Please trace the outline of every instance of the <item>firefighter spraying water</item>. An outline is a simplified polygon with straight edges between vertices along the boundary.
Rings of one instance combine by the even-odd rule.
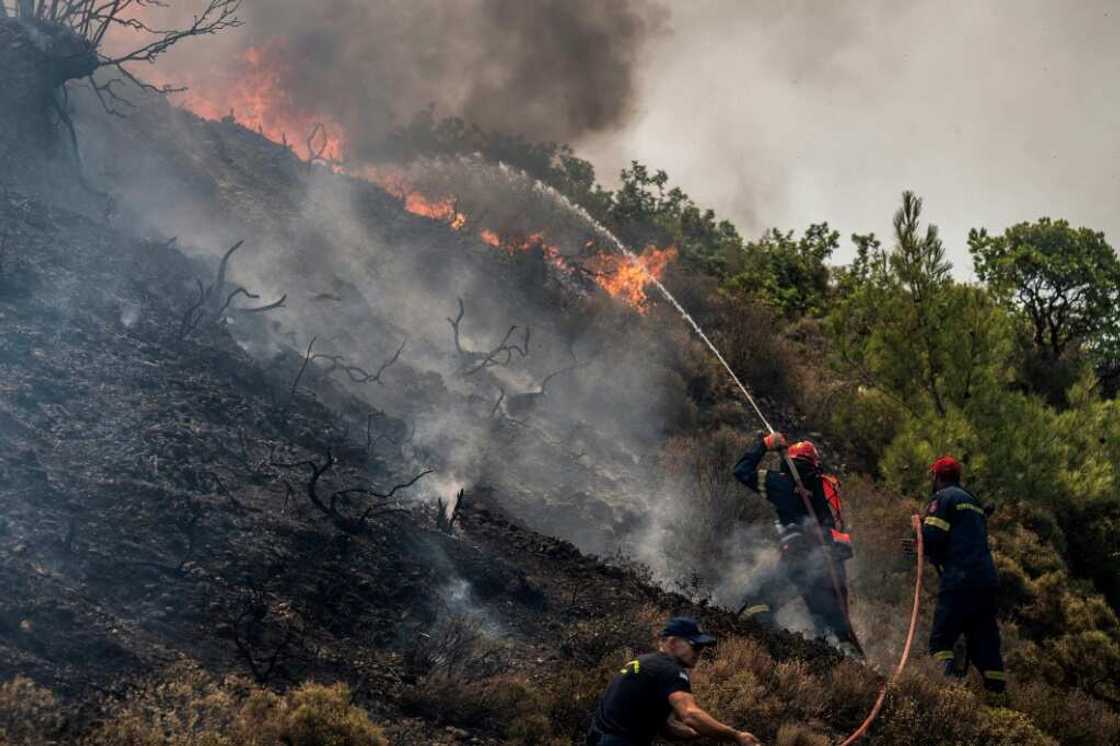
[[[844,529],[837,477],[822,472],[820,456],[814,444],[808,441],[793,443],[787,450],[788,459],[799,474],[810,505],[804,504],[788,464],[783,461],[781,470],[758,469],[767,451],[786,449],[782,433],[759,434],[758,442],[746,452],[735,467],[735,478],[770,501],[777,513],[776,527],[781,554],[778,571],[744,601],[739,613],[772,626],[776,611],[795,595],[800,595],[808,610],[816,634],[831,639],[848,655],[862,658],[862,652],[850,623],[847,606],[848,594],[843,562],[852,557],[850,538]],[[816,536],[819,531],[824,540],[818,543]]]
[[[803,594],[818,625],[833,632],[844,652],[861,658],[864,654],[850,622],[842,562],[850,556],[850,540],[845,531],[835,477],[821,473],[815,446],[805,440],[785,450],[785,437],[774,430],[749,392],[718,349],[696,322],[656,277],[648,276],[649,280],[690,326],[717,359],[765,427],[766,433],[760,434],[759,443],[739,462],[735,475],[750,486],[769,490],[772,484],[780,499],[779,522],[791,518],[793,524],[803,526],[815,539],[815,545],[801,537],[795,562]],[[861,726],[844,741],[842,746],[853,744],[866,734],[883,706],[889,686],[904,670],[916,629],[920,608],[922,557],[919,551],[913,604],[906,641],[897,666],[890,679],[883,683],[872,709]],[[639,258],[585,210],[552,188],[538,181],[536,185],[586,220],[629,260],[638,263]],[[782,452],[782,468],[780,472],[767,471],[764,477],[755,469],[768,449]],[[918,546],[922,543],[921,525],[915,515],[914,526]],[[801,500],[802,511],[792,508],[794,495]],[[802,468],[809,477],[808,485],[802,478]]]

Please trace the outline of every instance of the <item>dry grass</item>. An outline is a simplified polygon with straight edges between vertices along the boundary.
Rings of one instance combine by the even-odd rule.
[[[54,695],[25,677],[18,676],[0,685],[0,746],[7,744],[31,746],[53,743],[56,735],[62,731],[65,722],[59,711]]]
[[[382,730],[370,721],[366,712],[350,703],[350,692],[344,684],[326,685],[308,682],[282,695],[263,689],[240,677],[218,679],[189,664],[179,664],[131,693],[126,700],[111,707],[104,720],[91,731],[81,735],[68,733],[69,740],[90,746],[311,746],[387,746]],[[52,694],[25,679],[18,678],[0,687],[0,743],[24,746],[57,743],[66,722]]]

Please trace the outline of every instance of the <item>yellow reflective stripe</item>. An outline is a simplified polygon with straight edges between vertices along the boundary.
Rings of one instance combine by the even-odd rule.
[[[767,470],[763,469],[757,472],[759,491],[760,495],[765,498],[768,496],[767,489]]]
[[[932,654],[932,657],[936,660],[941,661],[945,661],[950,660],[954,658],[954,652],[951,650],[944,650],[942,651],[938,651]]]
[[[1005,671],[984,671],[983,674],[984,678],[993,680],[1004,681],[1007,679]]]
[[[949,522],[935,516],[929,516],[924,519],[924,523],[941,529],[947,531],[951,530]]]
[[[962,502],[957,504],[956,507],[957,510],[970,510],[978,513],[984,516],[984,510],[978,506],[970,503],[966,503]]]
[[[744,615],[748,617],[756,614],[768,612],[771,610],[769,604],[758,604],[748,608],[744,611]]]
[[[619,672],[622,674],[626,674],[631,671],[635,674],[639,673],[640,669],[640,661],[635,659],[627,663],[625,667]]]

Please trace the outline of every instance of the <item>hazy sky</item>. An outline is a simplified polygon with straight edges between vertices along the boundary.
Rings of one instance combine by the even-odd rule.
[[[733,0],[682,0],[670,3],[669,29],[649,42],[640,71],[637,112],[622,129],[580,145],[606,179],[633,158],[663,169],[700,203],[734,219],[749,236],[771,225],[796,229],[826,219],[846,237],[842,261],[852,256],[846,236],[856,230],[887,234],[902,190],[910,187],[925,199],[925,215],[940,226],[959,275],[972,274],[965,238],[970,227],[983,225],[999,231],[1016,221],[1050,215],[1103,230],[1113,242],[1120,241],[1120,94],[1120,12],[1112,2],[1040,2],[1036,0],[883,2],[737,2]]]

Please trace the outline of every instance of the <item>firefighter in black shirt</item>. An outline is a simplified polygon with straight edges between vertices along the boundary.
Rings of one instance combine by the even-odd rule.
[[[631,661],[616,675],[599,701],[587,740],[588,746],[649,746],[658,735],[673,740],[689,740],[705,736],[743,745],[760,743],[751,733],[736,730],[717,721],[698,706],[692,696],[688,670],[695,667],[705,648],[715,645],[715,638],[701,632],[695,620],[684,616],[669,620],[662,632],[658,652],[641,656]]]
[[[975,497],[960,486],[961,466],[952,456],[942,456],[930,466],[933,483],[933,496],[924,513],[922,531],[925,554],[938,569],[941,580],[930,639],[930,655],[944,663],[946,675],[963,676],[966,671],[954,664],[954,647],[961,634],[965,638],[968,658],[981,672],[986,690],[997,693],[1005,691],[1006,682],[995,605],[998,579],[988,544],[986,525],[986,512]]]

